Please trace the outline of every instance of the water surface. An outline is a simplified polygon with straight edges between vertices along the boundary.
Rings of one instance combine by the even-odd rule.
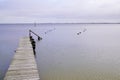
[[[37,39],[34,35],[34,37],[36,40],[37,47],[36,52],[37,52],[36,57],[36,59],[41,80],[120,80],[120,51],[120,42],[119,44],[120,38],[120,24],[40,24],[35,27],[31,24],[24,25],[23,24],[19,25],[0,25],[0,37],[1,35],[0,42],[0,71],[0,75],[1,79],[3,78],[6,71],[11,61],[14,54],[14,50],[17,48],[19,40],[21,37],[28,36],[28,30],[31,29],[35,32],[39,34],[43,39],[42,41],[37,41]],[[80,33],[79,35],[76,33]]]

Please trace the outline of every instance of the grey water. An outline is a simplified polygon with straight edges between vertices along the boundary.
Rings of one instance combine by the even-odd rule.
[[[41,80],[120,80],[120,24],[37,24],[36,27],[32,24],[1,24],[0,27],[0,80],[4,80],[3,79],[11,61],[14,55],[16,48],[18,47],[19,39],[25,36],[29,36],[28,35],[29,28],[35,32],[43,38],[41,41],[37,41],[37,37],[33,35],[33,36],[36,41],[36,59],[40,76]]]

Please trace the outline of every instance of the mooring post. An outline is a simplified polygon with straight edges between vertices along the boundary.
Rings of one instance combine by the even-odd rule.
[[[40,36],[39,38],[38,36],[38,40],[41,40]]]

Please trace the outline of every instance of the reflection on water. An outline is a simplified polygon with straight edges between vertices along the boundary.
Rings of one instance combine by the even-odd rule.
[[[1,43],[0,50],[0,64],[0,71],[3,71],[2,75],[4,75],[4,73],[8,67],[8,66],[13,55],[19,41],[17,40],[23,36],[29,35],[28,34],[27,30],[31,29],[35,32],[41,36],[42,36],[43,40],[36,42],[37,44],[36,55],[36,59],[38,66],[40,76],[41,80],[120,80],[120,76],[119,78],[120,72],[120,53],[119,55],[120,49],[120,42],[119,44],[120,39],[119,34],[120,36],[120,29],[119,24],[44,24],[33,27],[33,25],[6,25],[6,27],[2,28],[0,28],[0,30],[2,38],[0,38],[0,45]],[[13,36],[8,36],[8,35],[12,35]],[[1,25],[1,26],[5,26],[5,25]],[[79,33],[79,35],[76,34]],[[34,38],[38,39],[35,37],[34,37]]]

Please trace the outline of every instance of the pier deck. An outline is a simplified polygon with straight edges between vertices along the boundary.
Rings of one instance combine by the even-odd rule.
[[[21,39],[19,45],[19,46],[16,51],[12,61],[6,74],[4,80],[40,80],[40,78],[38,72],[37,66],[34,55],[33,50],[29,37],[25,37]]]

